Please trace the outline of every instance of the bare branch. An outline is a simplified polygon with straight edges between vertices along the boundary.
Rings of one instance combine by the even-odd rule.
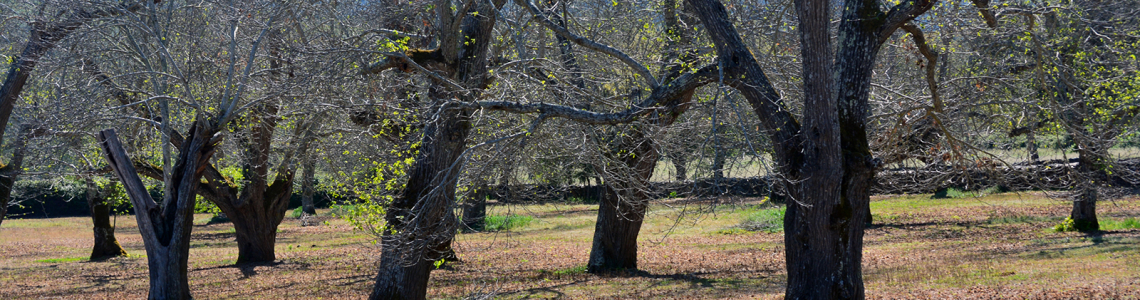
[[[620,60],[631,68],[639,75],[645,78],[649,85],[654,88],[658,87],[660,84],[647,68],[632,58],[621,51],[610,46],[598,43],[584,37],[575,34],[563,27],[559,26],[547,17],[541,10],[528,0],[515,0],[516,4],[526,7],[535,15],[540,22],[542,24],[559,35],[566,38],[583,47],[609,55]]]

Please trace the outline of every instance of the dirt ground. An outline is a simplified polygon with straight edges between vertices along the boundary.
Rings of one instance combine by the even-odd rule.
[[[1140,299],[1140,228],[1140,199],[1134,198],[1099,203],[1098,210],[1105,232],[1093,235],[1049,230],[1067,215],[1071,204],[1033,192],[958,199],[929,199],[929,195],[878,197],[871,202],[876,221],[865,233],[863,268],[868,299]],[[758,199],[722,199],[719,205],[672,200],[655,206],[641,233],[638,271],[604,275],[585,274],[597,205],[542,205],[493,207],[491,214],[533,216],[531,224],[506,231],[458,235],[456,248],[461,260],[432,273],[429,298],[458,299],[470,294],[495,293],[497,299],[764,299],[781,298],[785,282],[782,234],[732,229],[759,208]],[[190,256],[190,282],[193,295],[199,299],[355,299],[368,297],[380,252],[370,235],[354,231],[345,222],[328,216],[324,225],[301,227],[299,220],[286,218],[278,234],[278,262],[270,265],[233,266],[237,251],[231,224],[203,225],[209,216],[199,214]],[[117,217],[119,240],[132,256],[97,262],[87,262],[92,236],[89,218],[22,219],[5,220],[0,231],[0,299],[145,299],[147,272],[145,253],[132,216]]]

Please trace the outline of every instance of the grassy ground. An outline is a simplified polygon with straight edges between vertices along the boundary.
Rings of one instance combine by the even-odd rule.
[[[875,198],[872,203],[876,223],[865,232],[864,275],[869,299],[985,299],[1140,298],[1140,229],[1140,199],[1132,198],[1099,204],[1100,220],[1114,230],[1094,235],[1050,231],[1067,214],[1070,204],[1032,193],[992,195],[980,198],[931,199],[926,195]],[[584,273],[593,231],[596,206],[587,205],[548,205],[493,207],[491,215],[518,215],[524,218],[502,218],[505,231],[458,235],[456,247],[462,261],[433,272],[429,298],[459,298],[470,293],[493,292],[505,299],[540,298],[585,299],[593,298],[716,299],[778,298],[784,289],[782,234],[771,227],[756,231],[742,230],[742,222],[770,222],[777,210],[752,198],[729,205],[675,201],[655,205],[641,233],[639,271],[598,276]],[[365,298],[372,283],[379,250],[368,235],[353,232],[342,220],[330,219],[322,226],[300,227],[297,219],[286,219],[278,235],[278,264],[235,267],[236,249],[230,224],[196,225],[188,272],[192,291],[198,299],[294,298],[311,299]],[[147,285],[146,258],[132,217],[118,217],[118,236],[132,257],[95,262],[86,261],[91,235],[89,218],[6,220],[0,232],[0,299],[70,298],[133,299],[144,297]],[[204,224],[208,216],[200,214],[198,224]]]

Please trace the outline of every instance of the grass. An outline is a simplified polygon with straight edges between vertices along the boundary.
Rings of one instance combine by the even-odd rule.
[[[63,263],[72,262],[87,261],[89,257],[70,257],[66,258],[62,258],[48,259],[36,260],[33,262],[42,263]]]
[[[738,228],[749,231],[761,231],[769,233],[774,233],[783,231],[784,227],[783,222],[786,210],[786,207],[774,208],[764,209],[749,213],[737,227]]]
[[[488,207],[488,215],[500,217],[506,229],[496,232],[457,235],[453,244],[460,260],[431,273],[428,299],[462,299],[474,293],[496,293],[495,299],[557,298],[566,299],[781,299],[786,282],[782,233],[745,230],[738,225],[748,222],[778,224],[780,208],[760,205],[760,199],[746,199],[733,205],[715,205],[671,199],[652,205],[639,235],[637,272],[597,275],[586,273],[598,205],[556,204]],[[1015,299],[1129,299],[1140,295],[1140,229],[1140,198],[1129,198],[1099,207],[1103,233],[1095,235],[1047,230],[1068,215],[1072,203],[1048,199],[1036,193],[986,195],[978,198],[930,199],[930,194],[874,198],[871,205],[877,224],[864,231],[863,266],[867,299],[968,299],[997,297]],[[373,236],[355,230],[343,219],[331,218],[327,225],[302,227],[298,220],[285,219],[277,236],[277,264],[264,266],[234,267],[237,250],[230,223],[194,226],[189,273],[192,295],[201,299],[364,298],[370,293],[380,251]],[[102,262],[86,262],[91,235],[89,218],[25,219],[6,220],[0,234],[0,299],[69,298],[146,298],[147,262],[133,217],[120,218],[116,234],[131,256]]]
[[[1106,231],[1126,230],[1133,229],[1140,229],[1140,218],[1127,218],[1120,220],[1115,220],[1111,219],[1099,220],[1101,230]]]
[[[509,215],[489,215],[484,218],[484,229],[487,231],[505,231],[515,229],[519,229],[527,226],[534,221],[534,218],[530,216],[518,215],[511,214]]]

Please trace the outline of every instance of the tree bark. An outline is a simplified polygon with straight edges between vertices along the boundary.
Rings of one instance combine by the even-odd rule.
[[[861,269],[863,226],[868,215],[869,189],[877,163],[871,155],[866,137],[867,100],[872,70],[879,46],[899,27],[930,9],[933,1],[907,1],[894,6],[888,13],[881,12],[877,1],[846,1],[842,12],[834,61],[830,54],[829,19],[830,3],[820,0],[797,0],[795,6],[800,20],[805,106],[803,127],[798,125],[735,30],[723,5],[714,0],[690,0],[713,40],[727,83],[737,89],[749,102],[773,143],[778,170],[786,179],[787,190],[795,201],[789,203],[784,222],[788,280],[785,297],[789,299],[864,299]]]
[[[211,141],[214,131],[201,121],[195,121],[188,135],[189,139],[180,145],[180,150],[172,175],[172,185],[165,187],[164,199],[161,206],[151,198],[126,152],[113,129],[103,130],[98,136],[99,140],[109,164],[122,183],[135,208],[136,217],[146,250],[150,277],[149,299],[191,299],[188,284],[188,257],[197,187],[200,181],[203,168],[212,155],[215,141]]]
[[[486,210],[486,200],[489,188],[485,185],[481,185],[476,188],[465,202],[463,208],[462,222],[463,224],[462,230],[465,232],[478,232],[484,229]]]
[[[94,243],[90,257],[92,261],[127,255],[126,251],[121,247],[114,234],[115,229],[110,220],[111,208],[106,202],[106,194],[99,189],[94,180],[89,177],[85,179],[87,201],[92,214],[94,237]]]
[[[313,199],[315,191],[315,160],[310,156],[308,156],[305,161],[304,169],[302,173],[302,193],[301,197],[302,207],[303,214],[316,215],[314,200]]]
[[[629,177],[617,176],[606,181],[600,203],[590,256],[587,267],[589,273],[600,273],[615,270],[637,268],[637,239],[648,207],[649,197],[646,192],[648,180],[652,175],[659,155],[651,141],[644,137],[638,128],[631,131],[631,140],[638,144],[628,147],[620,147],[616,149],[631,149],[632,155],[627,154],[619,158],[632,173]]]
[[[0,225],[5,218],[11,197],[11,193],[15,183],[23,169],[23,162],[26,155],[28,141],[33,136],[32,128],[28,126],[24,126],[20,131],[20,135],[14,148],[12,160],[9,164],[0,167]]]
[[[683,181],[687,180],[687,170],[686,166],[688,162],[683,153],[674,153],[670,160],[671,160],[676,172],[675,177],[676,181]]]
[[[1026,133],[1027,140],[1026,141],[1026,146],[1030,161],[1036,164],[1039,160],[1038,147],[1036,140],[1035,131],[1030,131]]]
[[[424,299],[433,262],[451,253],[451,242],[458,228],[458,222],[454,213],[456,185],[462,163],[458,161],[466,148],[467,138],[471,128],[471,109],[450,101],[455,98],[467,103],[475,102],[480,92],[491,83],[488,73],[489,51],[498,10],[506,0],[474,1],[468,10],[461,10],[453,14],[451,7],[437,7],[440,23],[449,25],[454,18],[462,18],[459,32],[441,31],[440,48],[431,51],[440,54],[441,59],[427,64],[435,71],[459,82],[465,91],[447,90],[453,85],[434,78],[427,96],[435,101],[430,111],[438,112],[424,128],[420,150],[411,171],[402,196],[394,200],[384,214],[388,228],[383,234],[381,259],[377,279],[369,299]]]
[[[433,262],[447,255],[455,230],[456,221],[453,213],[455,189],[459,170],[457,162],[466,146],[466,139],[471,127],[469,117],[470,111],[452,111],[457,108],[443,108],[442,116],[424,128],[421,148],[402,197],[395,200],[386,211],[386,223],[393,230],[386,230],[382,238],[382,248],[380,268],[370,299],[424,299]]]
[[[1073,203],[1073,207],[1070,218],[1073,220],[1075,229],[1082,232],[1092,232],[1099,231],[1099,224],[1096,214],[1096,203],[1098,199],[1097,181],[1100,179],[1095,152],[1086,145],[1082,145],[1078,152],[1078,167],[1081,184],[1079,188],[1079,193]]]

